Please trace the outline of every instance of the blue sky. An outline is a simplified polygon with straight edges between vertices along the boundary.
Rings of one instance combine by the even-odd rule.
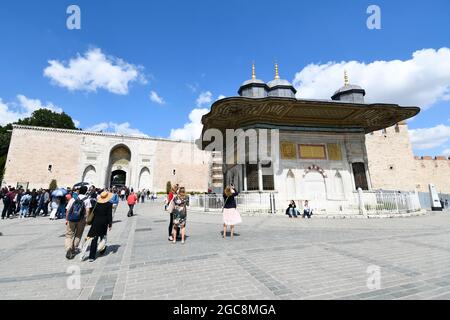
[[[37,105],[65,111],[78,121],[81,128],[130,133],[144,133],[151,136],[181,138],[199,129],[199,119],[212,102],[222,96],[234,96],[242,82],[250,77],[251,63],[255,60],[258,78],[269,82],[273,77],[273,61],[279,61],[281,77],[293,82],[299,88],[299,97],[329,98],[343,83],[342,69],[348,69],[350,82],[365,86],[369,100],[424,106],[423,112],[409,123],[416,155],[450,154],[450,46],[450,2],[446,0],[420,1],[237,1],[204,1],[78,0],[74,1],[54,0],[30,1],[17,0],[0,2],[0,118],[0,122],[31,112]],[[367,7],[373,3],[381,8],[381,30],[370,30],[366,27]],[[67,6],[75,4],[81,8],[81,30],[67,30]],[[90,74],[98,65],[116,73],[113,80],[104,78],[99,72]]]

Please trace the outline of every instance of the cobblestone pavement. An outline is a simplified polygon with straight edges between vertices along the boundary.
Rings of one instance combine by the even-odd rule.
[[[108,241],[109,246],[106,254],[92,263],[76,260],[66,261],[64,254],[64,221],[51,222],[48,218],[0,220],[0,299],[244,299],[450,299],[450,213],[429,214],[425,216],[393,219],[289,219],[285,216],[257,217],[244,216],[242,225],[236,230],[239,235],[232,240],[221,238],[221,215],[190,212],[188,216],[187,233],[189,237],[184,245],[178,242],[175,246],[167,240],[168,214],[162,210],[160,204],[137,204],[136,217],[126,218],[126,204],[120,204]],[[370,275],[367,271],[370,266],[380,267],[381,285],[379,289],[368,289],[367,282]],[[69,290],[67,284],[73,266],[81,271],[81,288]]]

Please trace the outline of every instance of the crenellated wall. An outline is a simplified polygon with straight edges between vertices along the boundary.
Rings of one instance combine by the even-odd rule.
[[[434,183],[438,192],[446,193],[450,193],[450,157],[440,156],[434,157],[428,156],[419,158],[415,156],[414,165],[415,163],[414,179],[416,186],[419,191],[428,191],[428,183]]]
[[[433,183],[439,192],[446,193],[450,193],[450,158],[442,156],[434,157],[429,156],[425,157],[420,157],[414,156],[413,151],[408,132],[408,127],[406,123],[402,123],[397,126],[392,127],[366,135],[366,142],[372,185],[373,189],[389,189],[409,191],[417,190],[423,192],[428,192],[428,183]]]

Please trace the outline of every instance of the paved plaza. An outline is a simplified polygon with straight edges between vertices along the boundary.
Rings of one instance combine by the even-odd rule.
[[[64,221],[51,222],[48,218],[0,220],[0,299],[198,299],[441,299],[450,299],[450,213],[440,213],[417,217],[388,219],[289,219],[284,216],[244,216],[242,225],[237,228],[238,236],[233,240],[221,238],[221,215],[189,211],[186,243],[174,245],[167,240],[168,215],[159,203],[137,204],[136,217],[126,218],[127,205],[121,202],[115,217],[115,222],[108,239],[109,246],[106,254],[92,263],[80,261],[78,257],[71,261],[66,260],[64,253]],[[380,267],[380,289],[368,288],[369,270]],[[73,270],[80,270],[81,288],[69,289],[67,284]]]

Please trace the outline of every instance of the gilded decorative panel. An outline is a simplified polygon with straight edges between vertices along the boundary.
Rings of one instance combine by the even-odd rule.
[[[303,159],[321,159],[325,160],[326,159],[326,155],[325,146],[323,145],[305,145],[301,144],[303,145],[299,145],[299,150],[300,158]]]
[[[342,159],[341,145],[336,143],[332,143],[334,144],[328,144],[327,146],[328,152],[328,156],[329,160],[336,161],[341,161]]]
[[[295,145],[294,143],[286,142],[281,142],[281,158],[284,159],[289,160],[293,160],[297,159],[297,155]]]

